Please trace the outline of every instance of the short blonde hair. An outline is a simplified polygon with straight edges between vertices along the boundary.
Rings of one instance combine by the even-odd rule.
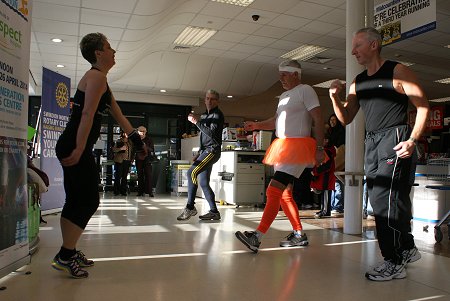
[[[137,129],[138,131],[143,132],[147,132],[147,129],[143,126],[139,126]]]

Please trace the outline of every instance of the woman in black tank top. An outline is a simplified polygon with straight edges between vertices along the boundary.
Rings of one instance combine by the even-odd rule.
[[[94,265],[93,261],[86,258],[82,252],[76,249],[77,242],[90,219],[97,209],[99,204],[99,195],[98,190],[99,176],[96,163],[92,152],[93,146],[100,135],[101,115],[109,112],[119,124],[125,133],[129,133],[129,137],[138,152],[142,150],[142,143],[140,137],[122,113],[111,92],[107,83],[107,73],[115,64],[114,56],[115,52],[111,47],[106,37],[100,33],[92,33],[85,36],[80,43],[80,47],[83,57],[92,64],[92,68],[85,73],[78,85],[70,118],[65,130],[61,135],[56,146],[56,154],[61,163],[64,174],[64,187],[66,195],[66,200],[61,215],[61,228],[63,243],[59,252],[52,261],[52,265],[55,269],[68,272],[74,278],[88,278],[88,272],[81,268]]]

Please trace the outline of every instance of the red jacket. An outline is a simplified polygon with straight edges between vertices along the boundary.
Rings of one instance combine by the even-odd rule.
[[[336,150],[334,146],[328,146],[324,148],[324,150],[330,159],[318,166],[315,166],[312,171],[311,188],[319,190],[335,190],[336,175],[334,174],[335,170],[335,163],[334,159],[336,155]]]

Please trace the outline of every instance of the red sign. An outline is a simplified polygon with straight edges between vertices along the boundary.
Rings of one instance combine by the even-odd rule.
[[[444,110],[444,106],[432,106],[434,107],[430,107],[429,115],[427,121],[427,130],[432,130],[441,129],[443,128]],[[414,111],[409,111],[408,122],[412,129],[413,125],[414,126],[417,113],[415,109]]]

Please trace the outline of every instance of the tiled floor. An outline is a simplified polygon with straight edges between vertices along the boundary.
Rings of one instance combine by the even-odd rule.
[[[62,300],[76,301],[105,300],[147,301],[152,300],[280,300],[362,300],[366,301],[375,300],[450,300],[450,262],[447,231],[441,244],[435,244],[432,232],[423,232],[423,225],[415,226],[414,233],[422,253],[422,259],[408,266],[406,279],[396,280],[381,283],[368,281],[364,277],[365,269],[381,260],[373,230],[373,222],[367,222],[363,236],[347,235],[342,233],[342,218],[312,219],[313,211],[301,211],[304,226],[310,242],[310,246],[294,248],[279,248],[279,241],[290,232],[290,224],[282,212],[263,239],[260,252],[256,255],[250,252],[233,236],[236,230],[254,230],[260,219],[263,210],[251,207],[221,206],[222,222],[200,222],[196,216],[185,222],[176,221],[176,217],[184,206],[185,198],[166,196],[139,198],[132,196],[121,198],[107,195],[102,200],[101,206],[84,233],[79,244],[80,249],[96,261],[95,267],[89,268],[90,275],[88,279],[72,279],[50,267],[50,260],[60,248],[59,215],[45,216],[48,224],[42,227],[40,233],[41,242],[38,251],[33,255],[31,264],[0,280],[0,287],[6,287],[0,294],[0,301],[21,300],[45,301]],[[200,212],[206,211],[205,203],[201,199],[196,206]]]

